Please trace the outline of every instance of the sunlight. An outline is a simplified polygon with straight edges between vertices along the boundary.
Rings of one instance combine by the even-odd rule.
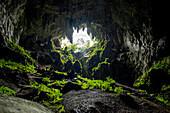
[[[90,47],[92,46],[94,42],[91,37],[91,34],[90,37],[87,33],[87,29],[86,27],[83,32],[83,29],[80,29],[78,33],[77,30],[78,29],[73,28],[74,32],[73,33],[73,44],[77,44],[78,49],[79,48],[87,46],[88,42]],[[63,41],[62,39],[62,45],[60,46],[64,47],[64,43],[68,45],[67,46],[71,44],[67,38],[66,37]]]

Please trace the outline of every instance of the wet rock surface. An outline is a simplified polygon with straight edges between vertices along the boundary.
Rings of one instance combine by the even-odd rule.
[[[0,113],[52,113],[51,111],[40,104],[24,99],[23,99],[16,97],[9,96],[5,95],[0,95]]]
[[[70,112],[71,113],[128,113],[126,112],[131,113],[169,113],[170,111],[167,111],[157,105],[153,103],[136,97],[132,97],[128,95],[124,94],[115,95],[111,93],[103,92],[100,90],[94,89],[92,90],[83,90],[75,91],[73,90],[63,95],[63,99],[62,102],[65,107],[65,110]]]

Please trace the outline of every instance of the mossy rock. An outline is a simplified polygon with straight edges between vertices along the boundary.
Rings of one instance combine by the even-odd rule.
[[[82,67],[80,61],[79,62],[78,60],[74,62],[73,67],[75,71],[77,74],[81,74],[82,72]]]
[[[73,65],[71,60],[67,61],[64,65],[64,71],[67,72],[68,72],[68,71],[73,69]]]
[[[11,61],[20,63],[25,64],[27,63],[28,59],[27,57],[19,52],[16,51],[6,46],[2,45],[0,45],[0,49],[2,50],[1,53],[3,54],[0,55],[0,59],[4,59],[3,58],[6,60],[11,60]]]
[[[169,71],[168,71],[170,67],[169,68],[170,61],[169,63],[170,56],[166,57],[164,57],[163,60],[159,61],[158,62],[158,63],[151,67],[148,71],[138,78],[134,84],[134,86],[139,88],[147,90],[147,91],[156,93],[160,92],[163,85],[169,85],[170,83],[170,75]]]

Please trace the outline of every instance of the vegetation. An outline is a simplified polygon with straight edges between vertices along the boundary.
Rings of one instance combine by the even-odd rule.
[[[15,91],[5,86],[1,86],[0,89],[0,94],[7,94],[9,96],[15,96],[16,95]]]
[[[93,68],[92,71],[94,72],[98,70],[99,68],[100,70],[101,65],[104,64],[111,64],[107,62],[109,59],[110,58],[105,58],[105,61],[98,64],[98,66]],[[94,74],[93,72],[92,76]]]
[[[97,56],[99,52],[100,54],[99,55],[100,59],[99,60],[101,59],[101,52],[104,51],[105,47],[105,45],[108,43],[105,41],[106,42],[100,41],[98,43],[94,43],[93,46],[88,49],[89,52],[88,53],[90,56],[88,60],[85,62],[88,63],[96,54]]]
[[[56,109],[57,112],[65,112],[64,107],[61,103],[63,93],[59,92],[63,89],[63,87],[69,82],[61,80],[56,80],[52,83],[49,77],[45,77],[42,79],[42,83],[39,83],[35,81],[30,81],[30,85],[26,86],[28,87],[32,87],[38,89],[38,93],[36,97],[33,97],[33,99],[37,99],[40,95],[41,93],[45,93],[47,97],[47,98],[42,99],[41,102],[49,108]],[[126,93],[124,89],[121,87],[116,87],[115,82],[116,81],[109,77],[106,77],[106,80],[93,80],[86,78],[81,77],[83,76],[77,75],[77,80],[71,83],[80,85],[82,89],[100,89],[103,91],[113,92],[117,94],[124,93]],[[105,49],[107,42],[108,41],[100,41],[99,43],[95,43],[91,48],[88,44],[86,48],[79,49],[81,52],[85,51],[90,55],[88,60],[85,62],[87,63],[97,55],[99,56],[99,63],[97,63],[97,66],[92,69],[92,75],[94,75],[94,72],[100,69],[103,64],[111,64],[108,62],[109,58],[105,58],[105,61],[101,62],[101,57],[103,56],[103,52]],[[158,61],[158,63],[150,68],[146,73],[139,78],[137,80],[134,86],[139,88],[139,87],[143,85],[145,85],[149,86],[151,81],[150,82],[150,78],[149,73],[154,69],[161,69],[168,73],[169,76],[170,72],[169,65],[170,56],[163,58],[163,60],[162,61]],[[41,73],[37,73],[33,64],[30,64],[24,65],[20,63],[12,62],[10,60],[6,61],[4,59],[0,59],[0,68],[8,68],[12,70],[19,70],[20,72],[31,73],[36,73],[34,74],[40,76],[43,74]],[[75,62],[79,62],[81,69],[82,67],[81,62],[78,60],[74,58],[74,54],[78,49],[76,44],[73,44],[67,47],[66,44],[64,49],[56,50],[55,46],[52,41],[53,50],[52,51],[57,51],[60,55],[60,60],[64,63],[68,61],[69,60],[71,60],[73,65]],[[169,101],[168,100],[170,99],[169,95],[170,91],[170,85],[168,84],[164,84],[161,89],[160,93],[158,94],[149,94],[151,97],[155,96],[156,99],[168,105],[170,105]],[[21,47],[14,43],[9,41],[9,47],[20,53],[28,57],[32,62],[34,61],[31,57],[29,53],[24,50],[25,49]],[[1,86],[0,89],[0,94],[4,94],[11,95],[15,96],[15,91],[5,86]],[[67,72],[60,72],[56,69],[55,73],[60,76],[61,75],[67,76]],[[147,90],[141,90],[139,89],[139,91],[143,92],[147,94],[148,94]],[[56,88],[50,87],[54,85],[58,88]],[[127,94],[131,96],[131,95],[132,94],[128,93]],[[47,69],[46,71],[51,71]]]
[[[13,42],[9,41],[8,42],[8,47],[9,47],[14,50],[26,56],[31,63],[32,63],[33,65],[34,61],[29,53],[22,47]]]
[[[67,73],[65,72],[60,72],[57,70],[54,72],[60,75],[64,75],[67,76]]]
[[[29,87],[33,87],[37,89],[38,89],[38,94],[39,96],[41,92],[45,92],[47,96],[47,99],[46,100],[42,100],[41,102],[48,107],[54,109],[55,107],[56,111],[62,112],[63,111],[64,113],[65,109],[64,111],[64,106],[60,104],[61,99],[62,101],[61,95],[62,97],[62,94],[59,89],[51,88],[48,87],[48,85],[52,85],[50,83],[50,79],[46,77],[46,78],[42,80],[50,84],[46,85],[42,83],[40,83],[40,84],[35,81],[32,81],[30,86],[26,86]],[[57,81],[52,84],[62,85],[60,84],[63,84],[58,81]],[[35,97],[34,99],[36,99]]]
[[[170,73],[170,69],[169,64],[170,64],[169,59],[170,61],[170,56],[166,57],[164,57],[163,60],[158,61],[157,64],[156,64],[149,69],[146,73],[137,79],[137,80],[134,85],[135,87],[140,88],[146,89],[145,91],[146,95],[148,92],[146,92],[153,89],[150,89],[150,87],[152,83],[150,73],[154,70],[162,70],[168,74],[169,77]],[[162,84],[160,91],[156,94],[149,94],[152,96],[154,95],[157,100],[162,102],[167,105],[170,105],[169,98],[170,100],[169,92],[170,94],[170,84],[164,83],[162,81],[161,86]],[[160,79],[162,76],[163,75],[160,75]]]
[[[164,57],[163,60],[159,61],[158,62],[157,64],[153,66],[146,72],[140,77],[138,78],[134,85],[135,87],[139,87],[146,84],[148,87],[150,84],[150,78],[149,73],[154,69],[158,70],[159,69],[163,70],[169,73],[167,74],[170,75],[170,70],[169,66],[170,62],[169,63],[170,57],[169,55],[168,57]]]
[[[116,82],[115,81],[109,77],[106,77],[106,81],[100,80],[94,80],[93,78],[93,80],[81,77],[80,75],[76,76],[80,79],[76,81],[78,82],[74,82],[72,83],[77,84],[81,86],[83,90],[84,89],[95,89],[93,88],[101,89],[103,91],[113,91],[113,89],[112,84]],[[81,82],[82,79],[84,82]]]
[[[10,60],[6,61],[4,59],[0,59],[0,68],[8,68],[12,70],[19,70],[21,72],[32,73],[36,72],[34,65],[29,64],[25,65],[21,64],[22,63],[11,62]]]

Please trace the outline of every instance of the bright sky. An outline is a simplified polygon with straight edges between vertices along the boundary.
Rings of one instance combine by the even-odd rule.
[[[84,32],[81,28],[78,33],[77,31],[74,27],[73,30],[74,31],[73,34],[73,44],[77,44],[77,47],[80,47],[78,48],[86,46],[89,40],[90,42],[90,46],[92,46],[94,42],[91,37],[91,35],[90,37],[87,33],[87,28],[84,29]],[[62,39],[62,48],[64,45],[65,42],[68,46],[70,43],[69,41],[66,37],[63,41]]]

